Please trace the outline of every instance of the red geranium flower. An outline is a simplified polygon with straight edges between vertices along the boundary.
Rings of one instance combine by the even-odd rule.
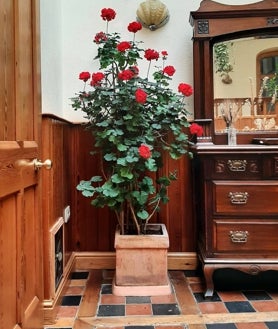
[[[129,69],[125,70],[121,71],[123,72],[119,72],[118,77],[118,79],[123,80],[129,80],[133,78],[134,77],[134,73],[130,70]]]
[[[79,75],[79,79],[84,81],[85,82],[89,79],[90,79],[91,76],[89,72],[81,72]]]
[[[139,154],[142,158],[146,159],[150,158],[152,154],[151,153],[149,146],[145,145],[146,144],[141,144],[141,145],[138,149]]]
[[[110,21],[114,19],[116,15],[116,12],[111,8],[103,8],[101,11],[101,15],[102,19],[106,21]]]
[[[107,39],[107,37],[105,33],[103,32],[99,32],[95,35],[94,40],[94,41],[97,45],[98,44],[103,41],[106,41]]]
[[[131,22],[128,26],[128,31],[131,32],[135,33],[140,30],[142,29],[142,24],[140,22],[134,21],[135,22]]]
[[[117,46],[117,50],[121,52],[126,52],[124,51],[131,48],[131,46],[130,42],[124,41],[122,42],[120,42]]]
[[[196,123],[192,123],[189,128],[191,134],[193,135],[197,134],[196,135],[199,137],[203,135],[203,127],[199,125]]]
[[[161,52],[161,53],[163,57],[163,59],[166,59],[167,55],[168,57],[168,52],[164,50],[162,51]]]
[[[105,76],[102,72],[96,72],[98,73],[93,73],[92,75],[92,79],[90,83],[91,86],[99,86],[102,79],[103,80]]]
[[[132,66],[128,68],[133,72],[134,76],[137,76],[139,73],[139,68],[136,66]]]
[[[167,74],[169,76],[173,76],[176,70],[175,69],[173,66],[169,65],[170,66],[166,66],[163,70],[163,73]]]
[[[180,83],[178,87],[178,91],[182,93],[184,96],[188,97],[192,95],[193,93],[193,89],[191,85],[184,83]]]
[[[139,88],[139,89],[136,90],[135,94],[135,98],[138,103],[144,104],[146,101],[147,97],[147,93],[143,90]]]
[[[150,61],[153,60],[157,60],[159,57],[159,53],[156,51],[152,49],[148,49],[144,51],[146,52],[145,53],[144,57],[148,60]]]

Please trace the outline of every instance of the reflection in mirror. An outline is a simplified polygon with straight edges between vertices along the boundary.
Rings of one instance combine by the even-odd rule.
[[[214,44],[213,54],[214,66],[214,106],[215,132],[222,133],[226,131],[227,127],[232,125],[240,132],[247,132],[274,131],[278,133],[278,37],[267,37],[251,37],[231,40]]]

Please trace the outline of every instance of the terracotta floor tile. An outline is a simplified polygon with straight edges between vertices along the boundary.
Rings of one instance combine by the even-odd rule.
[[[126,306],[126,316],[131,315],[152,315],[152,309],[150,304],[129,304],[127,305]]]
[[[198,284],[203,284],[203,280],[199,277],[186,277],[187,280],[189,284],[200,283]]]
[[[163,304],[176,303],[176,299],[175,295],[171,294],[172,295],[160,296],[152,296],[151,298],[151,302],[155,304]]]
[[[190,284],[190,287],[193,293],[196,292],[203,292],[205,288],[203,284],[201,283],[192,283],[194,284]]]
[[[155,326],[155,329],[184,329],[184,326],[178,326],[172,325],[174,326]]]
[[[210,301],[202,297],[196,305],[197,313],[210,314],[218,314],[223,313],[223,316],[229,312],[224,303],[230,304],[237,303],[249,303],[256,312],[278,312],[278,292],[274,292],[268,293],[274,300],[252,299],[247,300],[247,298],[242,291],[225,291],[217,292],[218,299]],[[126,316],[134,316],[135,320],[137,316],[159,316],[160,313],[156,313],[154,306],[158,306],[165,307],[167,304],[172,305],[177,303],[176,295],[172,294],[167,296],[153,296],[143,303],[138,300],[129,300],[124,297],[111,295],[111,291],[100,295],[99,304],[98,305],[105,308],[110,307],[110,313],[112,308],[121,307],[122,311],[121,317]],[[74,321],[78,313],[78,306],[59,306],[56,323],[51,325],[45,325],[45,328],[74,328]],[[78,279],[75,278],[70,281],[70,285],[65,293],[66,298],[71,298],[75,296],[81,298],[87,290],[87,279],[80,278]],[[204,282],[201,277],[189,276],[185,280],[194,296],[198,295],[203,296],[204,288]],[[261,322],[256,322],[252,323],[236,323],[236,329],[269,329],[265,323]],[[152,325],[156,329],[183,329],[187,326],[170,324],[166,325]],[[94,327],[97,329],[125,329],[122,322],[115,321],[114,326],[105,327],[106,323],[101,326]],[[106,271],[103,275],[103,283],[107,283],[111,284],[112,271]],[[95,298],[99,298],[98,294]],[[175,285],[175,290],[178,289]],[[107,313],[105,316],[108,317]]]
[[[121,326],[115,327],[117,326],[111,327],[107,327],[103,326],[99,327],[98,326],[94,328],[99,329],[97,328],[102,329],[123,329],[125,328]]]
[[[65,291],[65,295],[83,295],[85,288],[85,286],[71,286]]]
[[[117,296],[108,294],[103,294],[102,296],[101,294],[100,303],[103,304],[125,304],[125,297],[121,296]]]
[[[255,322],[257,323],[236,323],[237,329],[267,329],[268,327],[263,323],[259,323]]]
[[[55,323],[50,325],[45,325],[45,328],[66,328],[73,327],[74,321],[76,319],[72,318],[59,318],[57,319],[56,319]]]
[[[87,282],[87,279],[79,279],[73,280],[75,279],[71,280],[70,281],[69,287],[70,286],[85,286]]]
[[[214,302],[212,303],[206,302],[204,303],[200,303],[199,306],[200,311],[205,314],[218,313],[228,313],[228,311],[223,303],[219,302]]]
[[[224,292],[218,292],[218,294],[223,302],[236,301],[246,301],[247,299],[241,292],[233,291],[226,291]]]
[[[278,311],[278,305],[276,301],[266,300],[268,301],[252,301],[251,303],[253,307],[254,307],[256,311],[261,312],[265,312]]]
[[[80,307],[76,306],[60,306],[57,314],[57,318],[73,317],[74,318],[77,314],[78,308]]]
[[[270,292],[272,293],[268,292],[269,295],[274,299],[278,301],[278,292]]]

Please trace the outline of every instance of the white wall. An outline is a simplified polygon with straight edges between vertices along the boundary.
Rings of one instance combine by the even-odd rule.
[[[41,69],[42,75],[42,113],[51,113],[74,122],[83,121],[82,114],[72,110],[70,98],[83,88],[83,84],[78,78],[79,72],[84,71],[95,72],[98,68],[97,61],[93,61],[97,49],[92,39],[98,31],[105,31],[106,23],[100,17],[101,8],[113,8],[117,14],[116,19],[109,23],[109,32],[120,32],[124,38],[131,34],[126,31],[127,24],[136,19],[136,11],[142,0],[41,0],[41,55],[42,65]],[[144,47],[159,50],[167,50],[169,54],[167,65],[172,65],[177,69],[171,86],[175,88],[179,82],[193,83],[192,34],[192,28],[189,22],[189,12],[197,10],[200,4],[200,0],[161,0],[169,9],[170,19],[167,25],[155,31],[150,31],[145,28],[136,34],[136,39],[144,41]],[[250,0],[218,0],[218,2],[235,5],[255,2]],[[193,111],[193,97],[188,103],[188,109]]]
[[[64,117],[63,110],[64,106],[63,91],[64,86],[62,76],[62,72],[64,68],[62,52],[62,22],[61,18],[62,2],[55,0],[45,0],[40,2],[40,6],[41,16],[40,20],[41,26],[41,71],[42,77],[41,81],[42,85],[42,111],[46,113],[53,113],[60,117]]]

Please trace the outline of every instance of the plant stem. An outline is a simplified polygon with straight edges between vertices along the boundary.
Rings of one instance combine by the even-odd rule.
[[[136,215],[134,211],[134,209],[131,203],[129,201],[128,205],[130,210],[131,210],[132,218],[135,224],[137,231],[138,236],[140,233],[140,227],[137,220]]]

